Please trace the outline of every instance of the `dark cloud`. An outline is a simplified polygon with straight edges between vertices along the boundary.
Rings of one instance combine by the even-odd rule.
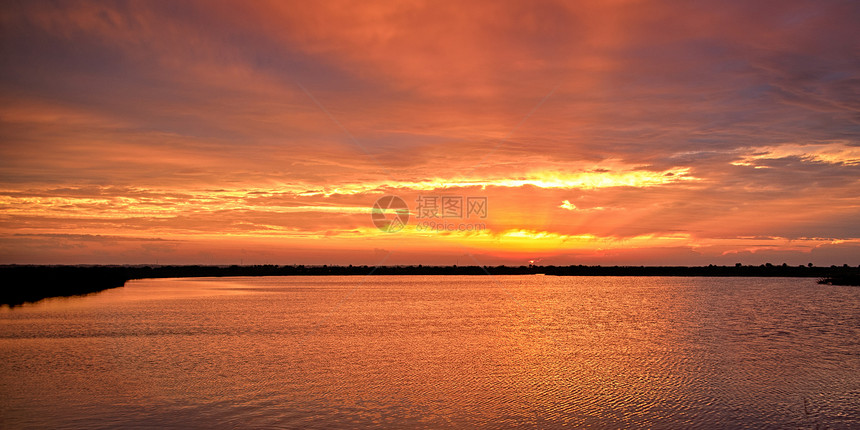
[[[7,3],[0,12],[0,186],[0,225],[7,234],[6,261],[28,241],[78,249],[92,237],[178,237],[203,241],[220,232],[241,237],[242,246],[276,232],[325,238],[366,234],[367,220],[355,211],[339,213],[314,208],[366,208],[382,193],[402,193],[413,201],[419,192],[487,194],[496,210],[487,222],[497,238],[510,228],[564,235],[592,235],[611,240],[686,235],[687,245],[650,253],[633,250],[593,257],[607,261],[651,261],[648,256],[696,262],[732,249],[753,260],[764,250],[744,254],[749,238],[854,240],[860,236],[856,226],[860,169],[855,150],[860,137],[860,6],[854,1],[635,2],[621,5],[600,2],[369,4],[348,8],[303,2],[34,2]],[[547,174],[669,172],[677,179],[658,186],[610,186],[591,189],[493,186],[408,190],[401,183],[432,181],[452,183]],[[151,248],[120,251],[112,242],[97,253],[152,255]],[[333,256],[371,245],[340,243],[329,245]],[[425,255],[441,256],[449,242],[429,242]],[[230,243],[206,256],[232,256]],[[566,199],[582,211],[558,208]],[[781,252],[802,252],[783,242]],[[833,245],[832,257],[849,248]],[[735,248],[711,241],[735,240]]]

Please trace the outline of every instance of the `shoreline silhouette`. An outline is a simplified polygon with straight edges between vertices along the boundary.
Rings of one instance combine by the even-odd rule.
[[[182,266],[123,266],[13,265],[0,265],[0,275],[5,285],[0,292],[0,305],[15,306],[48,298],[84,295],[122,286],[129,280],[155,278],[219,277],[246,276],[320,276],[463,275],[476,276],[501,275],[596,276],[667,276],[690,277],[792,277],[819,278],[818,284],[860,286],[860,267],[843,265],[826,267],[775,265],[762,265],[708,266],[586,266],[582,265],[560,266],[427,266],[421,265],[399,266],[280,265],[214,266],[186,265]]]

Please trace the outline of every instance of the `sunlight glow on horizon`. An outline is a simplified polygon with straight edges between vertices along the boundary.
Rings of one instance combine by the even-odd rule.
[[[546,264],[609,264],[860,263],[860,140],[856,97],[859,7],[851,3],[787,1],[778,6],[737,1],[685,4],[666,2],[495,2],[412,4],[364,3],[345,8],[295,2],[185,2],[180,10],[161,3],[133,3],[123,7],[97,2],[9,4],[2,9],[4,67],[0,85],[0,263],[233,263],[237,262],[371,264],[388,251],[393,263],[451,264],[467,252],[485,264],[516,264],[539,258]],[[487,199],[486,217],[423,219],[417,206],[423,197]],[[410,207],[408,227],[391,234],[379,231],[370,217],[375,200],[386,195],[400,196]],[[415,231],[425,221],[483,227],[472,231]]]

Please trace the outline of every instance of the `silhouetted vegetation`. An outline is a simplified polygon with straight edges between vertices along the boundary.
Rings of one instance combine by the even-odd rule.
[[[0,270],[0,276],[3,280],[4,285],[0,294],[0,303],[13,306],[27,302],[34,302],[48,297],[81,295],[97,292],[105,289],[123,286],[126,281],[131,278],[128,268],[120,267],[48,266],[2,266]]]
[[[819,284],[835,285],[850,286],[860,286],[860,275],[854,275],[836,276],[824,278],[818,281]]]
[[[539,274],[561,276],[687,276],[710,277],[800,277],[823,278],[820,283],[839,285],[858,285],[860,268],[845,266],[822,267],[777,265],[768,264],[757,266],[717,266],[713,265],[697,267],[673,266],[443,266],[309,266],[301,265],[279,266],[275,265],[231,266],[44,266],[12,265],[0,266],[0,276],[5,281],[0,293],[0,304],[14,305],[41,300],[48,297],[82,295],[122,286],[130,279],[159,278],[246,276],[335,276],[422,275],[524,275]]]

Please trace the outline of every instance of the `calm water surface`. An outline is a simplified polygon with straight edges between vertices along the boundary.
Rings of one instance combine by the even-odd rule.
[[[612,278],[528,276],[490,277],[290,277],[133,280],[125,287],[90,296],[42,301],[35,305],[0,310],[0,428],[149,426],[200,427],[224,426],[305,428],[414,427],[779,428],[860,428],[860,287],[818,286],[810,279],[708,278]]]

